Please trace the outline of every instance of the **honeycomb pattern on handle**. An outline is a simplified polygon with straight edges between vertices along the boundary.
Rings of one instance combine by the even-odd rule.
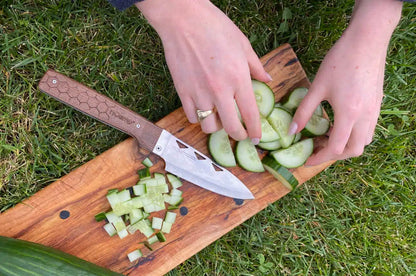
[[[67,78],[55,72],[50,72],[40,81],[39,87],[55,98],[74,107],[79,110],[102,120],[110,120],[109,111],[116,106],[103,96],[83,85],[81,85],[77,82]]]

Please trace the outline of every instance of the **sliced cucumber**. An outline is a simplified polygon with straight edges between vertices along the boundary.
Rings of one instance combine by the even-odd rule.
[[[230,142],[228,135],[223,128],[219,131],[212,133],[209,137],[208,144],[208,148],[211,155],[216,162],[220,165],[226,167],[231,167],[236,166],[236,162]]]
[[[312,137],[319,136],[325,134],[328,130],[330,125],[329,120],[323,117],[313,114],[305,127],[301,132],[304,136],[308,137]]]
[[[308,91],[308,88],[306,88],[300,87],[302,88],[297,88],[290,93],[281,100],[282,107],[285,108],[293,114],[298,107],[303,99],[306,95]],[[321,104],[319,104],[313,113],[319,116],[323,116],[323,108]]]
[[[269,154],[281,165],[287,168],[295,168],[303,165],[306,161],[308,157],[312,154],[313,150],[313,141],[312,137],[307,139],[303,140],[294,144],[288,148],[274,151]]]
[[[281,100],[282,105],[287,108],[293,110],[297,108],[301,102],[308,92],[308,88],[300,87],[295,89],[287,95]]]
[[[302,136],[302,134],[301,133],[297,133],[296,135],[295,133],[295,137],[293,143],[295,143],[301,140]]]
[[[249,138],[245,140],[239,141],[237,142],[236,151],[236,158],[239,165],[244,169],[248,171],[255,172],[263,172],[264,170],[261,161],[257,152],[256,148]]]
[[[288,135],[288,132],[290,124],[292,120],[292,117],[290,113],[284,109],[277,107],[278,108],[274,108],[272,112],[267,119],[273,128],[278,134],[280,138],[280,142],[282,147],[285,148],[289,147],[292,143],[295,137],[295,135]]]
[[[285,186],[289,189],[291,190],[295,189],[298,185],[298,181],[290,171],[286,168],[277,163],[277,162],[272,156],[268,155],[266,155],[262,160],[263,165],[265,169],[269,172]]]
[[[256,100],[257,105],[260,113],[263,117],[267,117],[272,111],[274,106],[275,100],[274,94],[270,87],[266,84],[262,82],[256,80],[252,80],[252,85]]]
[[[261,129],[262,135],[260,141],[261,142],[269,142],[277,140],[280,138],[276,131],[275,131],[266,118],[262,117],[260,120],[261,124]]]
[[[262,149],[267,150],[276,150],[282,147],[279,140],[275,140],[277,141],[265,142],[260,142],[257,146]]]

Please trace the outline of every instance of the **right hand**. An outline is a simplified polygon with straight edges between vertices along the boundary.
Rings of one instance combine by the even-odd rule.
[[[188,120],[192,123],[197,123],[196,109],[205,110],[216,108],[219,116],[211,115],[201,122],[201,127],[204,132],[211,133],[223,128],[234,140],[242,140],[249,137],[256,143],[261,137],[261,130],[260,117],[255,100],[255,96],[252,89],[251,78],[266,82],[271,80],[245,36],[231,20],[208,0],[153,0],[136,3],[136,5],[141,11],[158,33],[161,38],[164,48],[166,60],[174,82],[175,87],[180,98]],[[236,101],[246,128],[240,122],[235,106]]]

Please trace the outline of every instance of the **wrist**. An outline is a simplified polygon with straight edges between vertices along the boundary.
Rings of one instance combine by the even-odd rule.
[[[198,15],[204,7],[204,5],[211,4],[209,0],[150,0],[146,1],[138,2],[135,5],[141,12],[148,21],[151,26],[160,34],[167,30],[175,31],[182,26],[184,21],[188,21],[196,15]],[[202,20],[204,18],[199,18]]]

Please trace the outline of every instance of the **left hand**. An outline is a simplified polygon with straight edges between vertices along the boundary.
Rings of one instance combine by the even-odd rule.
[[[317,106],[323,101],[328,101],[334,112],[334,123],[329,136],[328,144],[310,157],[307,162],[306,166],[313,166],[331,160],[339,160],[362,155],[364,147],[372,141],[380,110],[383,94],[383,84],[386,54],[390,37],[400,18],[401,6],[400,1],[383,0],[358,2],[352,22],[343,35],[327,54],[322,63],[308,93],[298,108],[293,119],[291,129],[298,132],[304,128]]]

